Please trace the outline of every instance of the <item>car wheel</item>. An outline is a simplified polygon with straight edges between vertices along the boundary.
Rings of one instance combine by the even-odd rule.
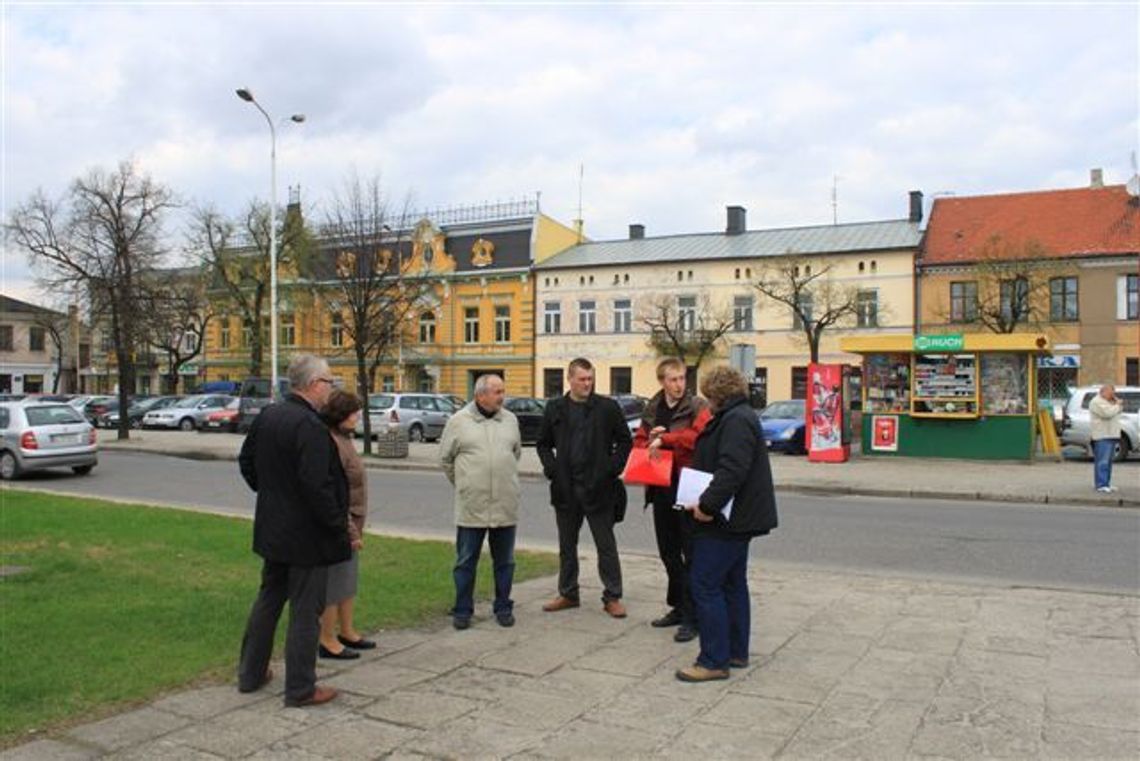
[[[0,454],[0,479],[5,480],[12,480],[18,477],[20,473],[19,464],[12,452],[5,451]]]
[[[129,420],[129,427],[132,429],[141,429],[142,425],[141,420]]]
[[[409,428],[408,437],[409,441],[414,442],[422,442],[424,439],[424,435],[422,427],[418,425],[414,425]]]
[[[82,466],[76,466],[72,467],[72,471],[77,475],[84,476],[90,474],[93,469],[94,465],[84,465]]]
[[[183,431],[191,431],[195,430],[195,423],[193,418],[186,417],[182,419],[179,423],[179,429]]]
[[[1130,442],[1126,436],[1122,434],[1114,449],[1113,458],[1116,462],[1121,462],[1127,459],[1130,448]]]

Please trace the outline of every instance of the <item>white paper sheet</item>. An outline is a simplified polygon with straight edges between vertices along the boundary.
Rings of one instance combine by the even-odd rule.
[[[680,474],[676,503],[683,505],[694,505],[698,503],[701,496],[708,487],[713,478],[713,474],[686,467],[682,467]],[[730,519],[734,500],[730,499],[721,509],[721,513],[726,521]]]

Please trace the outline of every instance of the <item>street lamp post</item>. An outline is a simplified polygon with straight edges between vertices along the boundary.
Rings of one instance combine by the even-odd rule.
[[[241,100],[251,103],[260,111],[269,126],[271,141],[270,161],[271,169],[270,214],[270,309],[271,381],[270,398],[276,399],[278,395],[278,337],[277,314],[277,245],[276,222],[277,199],[276,164],[276,128],[273,120],[263,107],[256,100],[251,90],[247,88],[241,88],[235,91]],[[294,114],[281,122],[289,121],[300,124],[306,120],[304,114]]]

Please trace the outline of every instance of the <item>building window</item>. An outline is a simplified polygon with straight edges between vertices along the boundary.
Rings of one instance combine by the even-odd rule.
[[[296,340],[295,317],[293,313],[285,313],[280,316],[280,324],[279,328],[280,336],[280,341],[282,346],[294,346]]]
[[[544,303],[544,332],[547,334],[559,334],[561,331],[561,319],[560,302],[553,301],[549,301]]]
[[[511,339],[510,307],[505,305],[495,306],[495,341],[499,343],[509,343]]]
[[[632,387],[632,367],[610,367],[610,394],[630,394]]]
[[[13,326],[9,325],[0,325],[0,350],[5,351],[14,351],[14,337]]]
[[[630,333],[632,330],[632,315],[631,300],[627,299],[618,299],[613,302],[614,314],[614,324],[613,328],[615,333]]]
[[[678,329],[682,332],[690,332],[696,329],[696,296],[683,296],[678,298]]]
[[[436,337],[436,319],[434,313],[430,311],[425,311],[419,315],[419,342],[422,344],[430,344],[435,343]]]
[[[791,367],[791,395],[792,399],[806,399],[807,395],[807,367],[803,366]]]
[[[89,367],[91,363],[91,345],[88,343],[81,343],[79,346],[79,363],[81,367]]]
[[[230,321],[228,316],[223,316],[220,318],[219,339],[219,345],[221,349],[229,349],[231,340]]]
[[[1127,357],[1125,363],[1125,385],[1132,386],[1136,386],[1140,385],[1140,358],[1136,357]]]
[[[1075,321],[1079,319],[1078,293],[1078,277],[1061,277],[1050,279],[1050,320],[1055,321]]]
[[[562,368],[544,368],[543,373],[543,394],[544,398],[551,398],[561,396],[563,392],[563,372]]]
[[[734,273],[734,279],[739,280],[741,276],[741,272],[740,268],[735,268]]]
[[[197,351],[198,341],[197,335],[191,332],[183,333],[181,344],[182,344],[182,352],[185,354],[190,354]]]
[[[393,375],[388,374],[382,376],[381,385],[381,391],[387,393],[395,392],[395,379]]]
[[[44,389],[44,377],[41,373],[34,375],[25,375],[23,382],[23,392],[30,394],[43,393]]]
[[[767,389],[768,385],[767,367],[756,367],[754,370],[754,375],[750,385],[750,393],[753,406],[760,407],[766,406],[768,395]]]
[[[805,321],[809,323],[813,321],[813,294],[809,292],[801,292],[798,297],[797,302],[797,308],[793,314],[793,329],[804,329]],[[792,397],[795,398],[803,398],[801,397]]]
[[[479,343],[479,311],[477,307],[468,307],[464,309],[464,341],[467,343]]]
[[[733,330],[738,332],[749,331],[753,330],[753,300],[752,296],[734,296],[733,319]]]
[[[1001,318],[1007,324],[1019,322],[1028,316],[1029,310],[1029,297],[1028,281],[1024,278],[1019,277],[1011,280],[1003,280],[1000,284]]]
[[[872,289],[870,290],[860,290],[857,295],[857,326],[861,328],[878,327],[878,294],[877,290]]]
[[[974,322],[977,318],[977,285],[976,281],[950,282],[951,322],[958,323]]]
[[[252,329],[247,325],[243,325],[242,329],[241,344],[242,349],[250,346],[252,342]]]
[[[29,329],[29,350],[35,352],[41,352],[45,350],[45,328],[40,326],[31,326]]]
[[[579,333],[596,333],[596,302],[593,300],[583,300],[579,302],[579,323],[578,327]]]
[[[1118,277],[1117,319],[1135,320],[1140,318],[1140,275],[1134,274],[1128,274]]]
[[[330,313],[330,344],[334,347],[344,347],[344,319],[342,314],[338,312]]]

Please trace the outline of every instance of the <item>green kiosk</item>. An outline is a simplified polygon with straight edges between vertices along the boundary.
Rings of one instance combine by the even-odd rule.
[[[1048,337],[1036,334],[988,334],[924,334],[841,338],[841,351],[862,355],[862,452],[866,455],[939,457],[970,459],[1033,459],[1037,431],[1036,356],[1051,354]]]

